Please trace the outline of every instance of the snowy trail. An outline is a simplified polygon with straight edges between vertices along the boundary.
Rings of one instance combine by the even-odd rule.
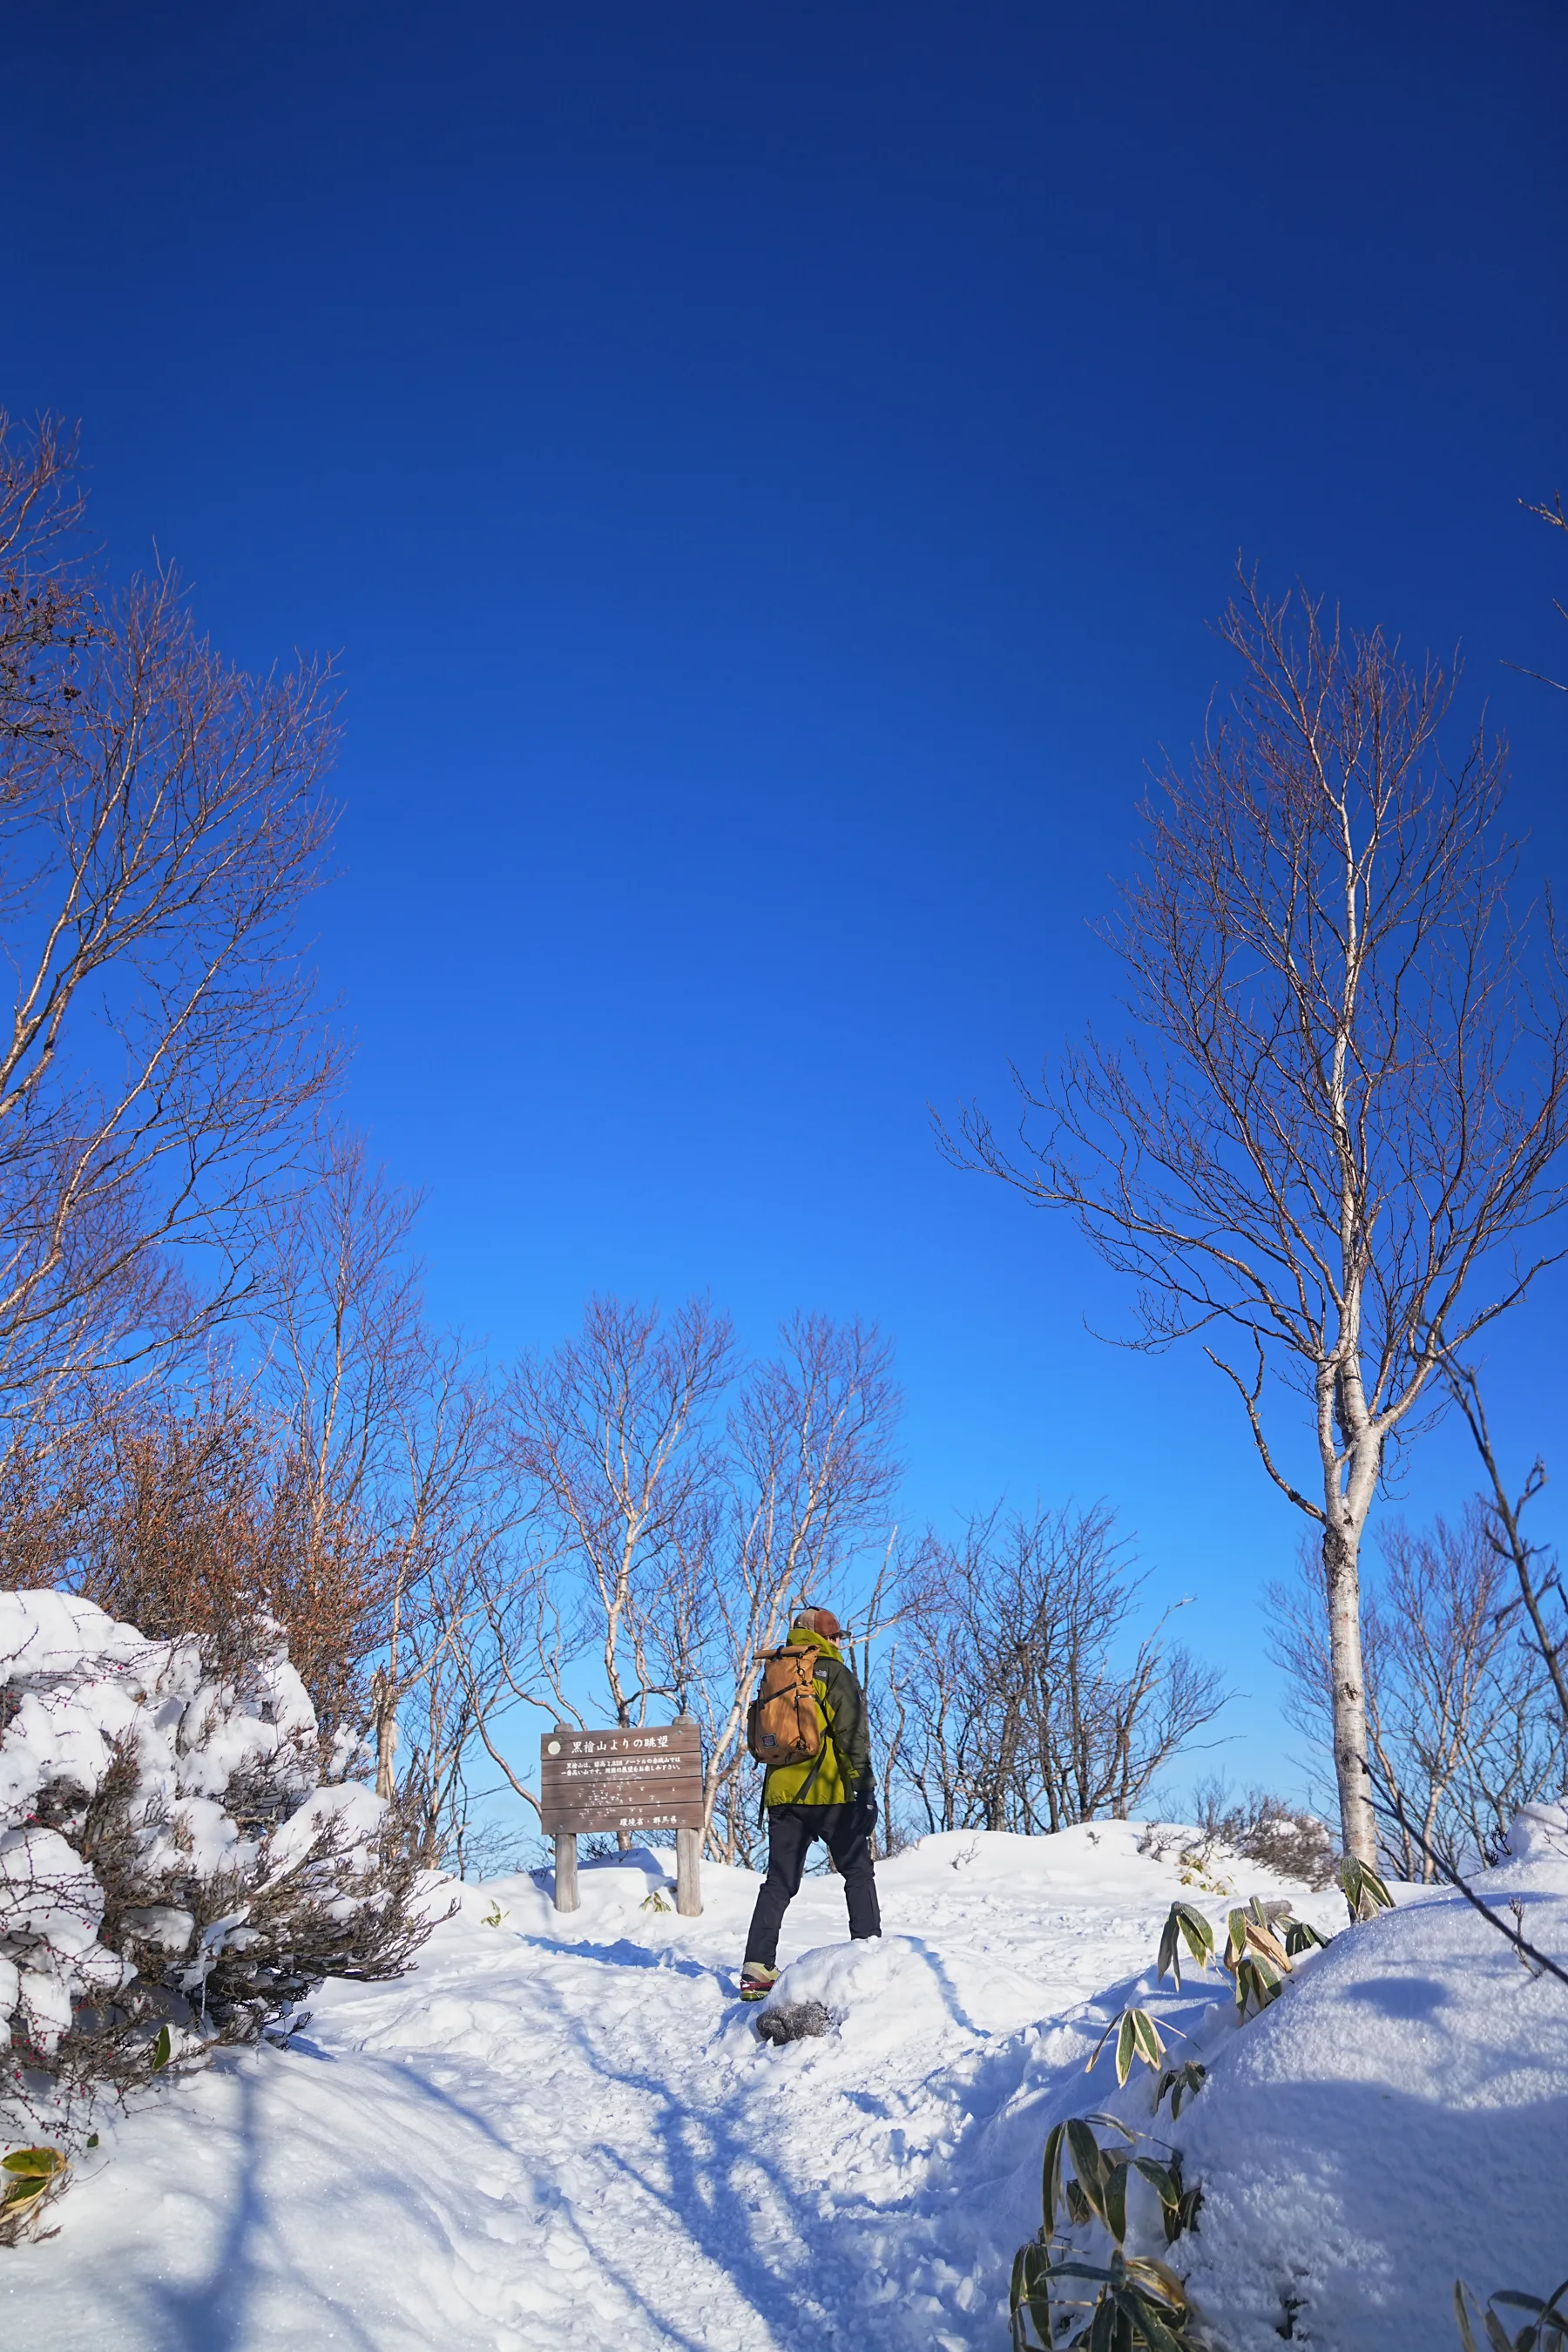
[[[1106,1824],[1050,1839],[935,1838],[880,1871],[886,1932],[880,1944],[848,1948],[838,1883],[810,1877],[786,1924],[794,1989],[829,2000],[842,2030],[771,2050],[732,1993],[754,1879],[710,1868],[700,1920],[642,1907],[668,1858],[584,1870],[583,1910],[563,1923],[527,1878],[468,1889],[409,1978],[384,1986],[325,1986],[293,2048],[232,2055],[121,2121],[58,2209],[59,2235],[0,2257],[4,2338],[63,2352],[974,2352],[1001,2346],[1011,2253],[1037,2223],[1040,2151],[1050,2121],[1106,2104],[1148,2125],[1148,2078],[1118,2094],[1107,2065],[1082,2073],[1101,2026],[1148,1973],[1161,1923],[1181,1883],[1174,1862],[1139,1855],[1137,1825]],[[1206,2201],[1197,2237],[1181,2242],[1220,2352],[1266,2352],[1293,2307],[1295,2338],[1328,2352],[1370,2352],[1392,2340],[1448,2345],[1451,2277],[1546,2290],[1568,2267],[1563,2118],[1568,2112],[1568,2008],[1454,1897],[1418,1897],[1316,1958],[1277,2008],[1239,2032],[1213,1975],[1155,2006],[1200,2042],[1214,2072],[1180,2132]],[[1568,1941],[1568,1843],[1507,1874],[1550,1944]],[[1297,1893],[1297,1909],[1332,1930],[1343,1904]],[[1247,1892],[1280,1885],[1249,1867]]]
[[[528,1879],[465,1892],[463,1915],[437,1931],[416,1975],[386,1987],[323,1987],[310,2029],[293,2049],[234,2058],[129,2120],[60,2210],[61,2236],[5,2263],[0,2296],[16,2330],[44,2322],[52,2344],[154,2352],[234,2352],[331,2344],[389,2352],[435,2340],[459,2347],[965,2347],[993,2341],[1016,2226],[959,2153],[1004,2111],[1034,2061],[1029,2109],[1038,2105],[1039,2021],[1066,2017],[1147,1961],[1174,1874],[1133,1854],[1128,1831],[1052,1842],[1002,1874],[975,1839],[940,1839],[881,1872],[893,1991],[855,2037],[765,2049],[732,1992],[754,1879],[709,1869],[700,1921],[641,1908],[652,1881],[640,1868],[585,1870],[583,1911],[561,1923]],[[811,1876],[790,1913],[783,1958],[845,1937],[838,1882]],[[1064,2035],[1064,2067],[1081,2066],[1088,2025]],[[1019,2140],[1018,2161],[1038,2143],[1032,2121]]]

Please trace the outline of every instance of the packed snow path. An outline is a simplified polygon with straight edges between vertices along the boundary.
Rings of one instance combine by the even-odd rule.
[[[1136,1828],[1112,1823],[1046,1840],[939,1837],[882,1869],[883,1943],[848,1949],[838,1882],[809,1877],[785,1928],[797,1986],[847,2013],[842,2032],[771,2051],[732,1994],[754,1879],[709,1868],[700,1920],[643,1906],[668,1878],[665,1857],[584,1870],[582,1911],[560,1921],[528,1878],[467,1889],[412,1977],[386,1986],[323,1988],[295,2046],[229,2057],[120,2124],[58,2210],[59,2236],[0,2257],[5,2338],[68,2352],[405,2352],[437,2345],[456,2352],[638,2352],[999,2347],[1012,2248],[1037,2224],[1040,2145],[1054,2116],[1104,2104],[1114,2077],[1081,2073],[1099,2030],[1146,1969],[1178,1880],[1175,1863],[1139,1855]],[[1289,2248],[1290,2198],[1268,2196],[1269,2091],[1242,2086],[1265,2113],[1238,2155],[1252,2208],[1231,2212],[1216,2179],[1213,2246],[1257,2273],[1207,2281],[1237,2313],[1237,2346],[1278,2341],[1276,2278],[1318,2292]],[[1478,1960],[1490,2001],[1524,2000],[1538,2056],[1528,2101],[1568,2087],[1568,2015],[1552,2049],[1549,2007],[1501,1948]],[[1550,2286],[1568,2264],[1543,2242],[1537,2278],[1484,2271],[1474,2284]],[[1224,2137],[1218,2074],[1191,2112],[1206,2117],[1205,2175]],[[1315,2166],[1319,2220],[1332,2232],[1327,2148],[1272,2151]],[[1237,2041],[1256,2074],[1274,2034],[1267,2018]],[[1347,2015],[1374,2024],[1383,2012],[1350,1985]],[[1414,2210],[1400,2229],[1431,2254],[1424,2216]],[[1331,1927],[1338,1897],[1298,1904]],[[1302,2341],[1360,2345],[1356,2327]],[[1517,2158],[1520,2117],[1497,2114]],[[1447,2249],[1433,2286],[1447,2300]]]
[[[709,1867],[700,1920],[642,1906],[668,1875],[662,1856],[583,1871],[583,1908],[561,1920],[528,1878],[464,1891],[462,1916],[437,1931],[416,1976],[382,1987],[324,1986],[294,2048],[227,2060],[127,2122],[59,2210],[60,2238],[0,2261],[9,2338],[154,2352],[300,2352],[326,2344],[381,2352],[414,2347],[768,2347],[994,2344],[1011,2246],[996,2243],[964,2144],[1015,2094],[1041,2020],[1071,2012],[1149,1959],[1173,1874],[1135,1856],[1125,1828],[1048,1842],[939,1839],[880,1872],[888,1944],[856,1958],[888,1975],[886,2005],[860,2011],[856,2036],[766,2049],[733,1990],[755,1879]],[[845,1937],[840,1883],[811,1874],[789,1916],[781,1958]]]

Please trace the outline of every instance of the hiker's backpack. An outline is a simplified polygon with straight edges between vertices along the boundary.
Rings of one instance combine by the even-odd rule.
[[[770,1767],[788,1765],[817,1759],[823,1752],[826,1727],[815,1690],[814,1675],[821,1654],[812,1646],[799,1645],[761,1654],[765,1664],[759,1690],[747,1713],[747,1742],[752,1758]]]

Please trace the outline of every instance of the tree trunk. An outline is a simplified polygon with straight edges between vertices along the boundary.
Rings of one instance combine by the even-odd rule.
[[[1373,1867],[1377,1859],[1377,1833],[1368,1767],[1368,1728],[1359,1599],[1359,1546],[1361,1528],[1342,1497],[1335,1497],[1323,1536],[1322,1557],[1330,1620],[1333,1748],[1344,1851]]]
[[[377,1796],[390,1802],[395,1792],[395,1762],[396,1741],[396,1708],[390,1680],[383,1669],[378,1669],[372,1683],[372,1704],[376,1748],[376,1767],[375,1788]]]

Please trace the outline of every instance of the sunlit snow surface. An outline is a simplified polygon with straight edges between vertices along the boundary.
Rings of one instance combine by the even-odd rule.
[[[467,1890],[413,1977],[384,1987],[324,1987],[295,2047],[225,2060],[121,2123],[87,2161],[51,2241],[0,2256],[4,2339],[77,2352],[303,2352],[331,2345],[377,2352],[745,2347],[999,2347],[1012,2249],[1037,2224],[1040,2148],[1051,2120],[1097,2106],[1147,2123],[1148,2076],[1117,2095],[1108,2059],[1082,2073],[1101,2027],[1134,1990],[1193,2033],[1214,2073],[1173,2133],[1207,2196],[1200,2230],[1177,2246],[1220,2352],[1273,2352],[1287,2297],[1297,2305],[1293,2341],[1339,2351],[1452,2343],[1451,2279],[1546,2290],[1568,2269],[1568,1991],[1534,1980],[1458,1898],[1416,1898],[1313,1960],[1268,2016],[1235,2032],[1215,1975],[1155,1997],[1149,1968],[1178,1867],[1137,1854],[1138,1829],[1111,1824],[1047,1839],[941,1836],[880,1870],[886,1938],[850,1952],[837,1881],[810,1877],[786,1923],[781,1998],[822,2000],[841,2021],[826,2037],[768,2049],[732,1994],[755,1879],[708,1867],[701,1920],[642,1907],[668,1858],[584,1869],[582,1911],[560,1922],[527,1877]],[[1488,1884],[1519,1896],[1535,1941],[1568,1949],[1568,1861],[1546,1840]],[[1326,1929],[1343,1924],[1343,1904],[1321,1895],[1297,1904]],[[1279,1892],[1279,1882],[1244,1867],[1237,1891]]]

